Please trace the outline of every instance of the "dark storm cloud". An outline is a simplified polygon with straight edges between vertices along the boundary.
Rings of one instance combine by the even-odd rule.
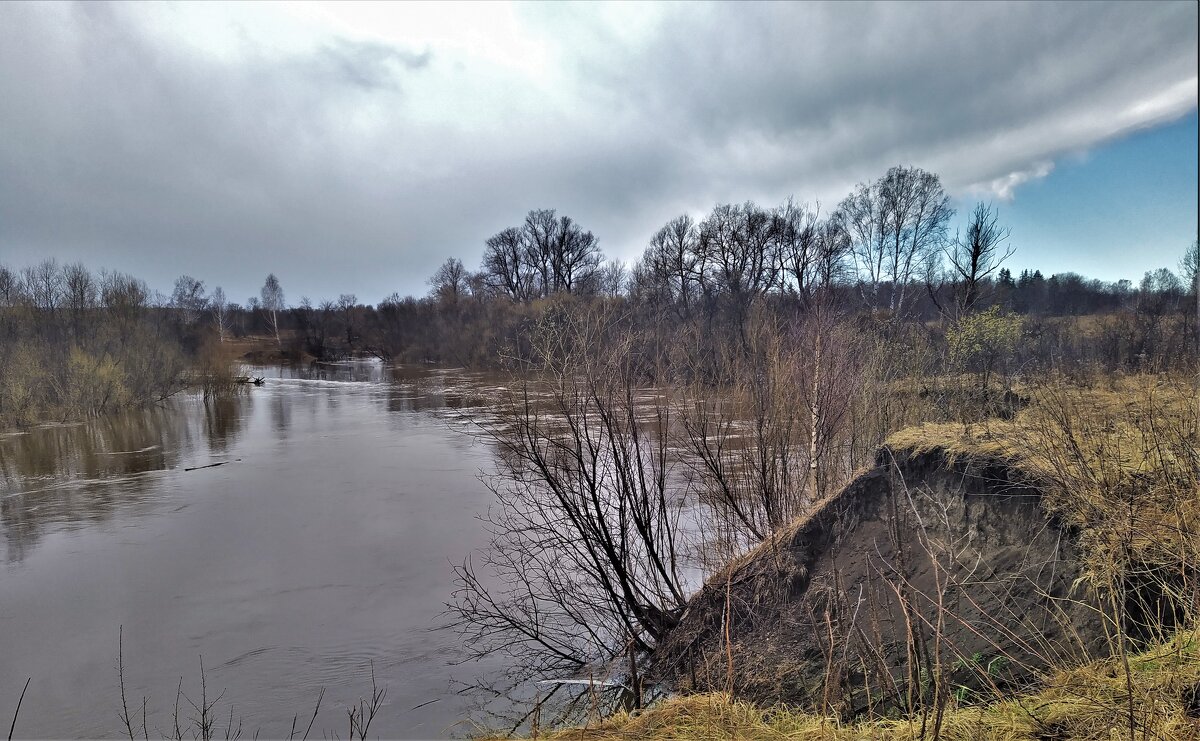
[[[448,254],[476,263],[483,239],[535,207],[558,207],[597,232],[608,254],[630,259],[656,226],[679,211],[706,209],[718,200],[834,199],[853,183],[903,161],[937,170],[956,193],[976,189],[1011,196],[1013,186],[1047,172],[1055,158],[1195,108],[1196,6],[1190,3],[983,5],[676,5],[660,7],[521,6],[525,26],[548,49],[544,80],[496,69],[469,54],[452,58],[434,45],[409,48],[333,34],[308,48],[268,49],[251,33],[218,52],[201,48],[160,14],[148,22],[137,5],[7,5],[0,14],[0,260],[21,265],[48,254],[136,272],[163,289],[181,271],[221,285],[238,301],[256,291],[267,271],[279,273],[290,300],[352,291],[371,302],[394,290],[419,293],[424,278]]]

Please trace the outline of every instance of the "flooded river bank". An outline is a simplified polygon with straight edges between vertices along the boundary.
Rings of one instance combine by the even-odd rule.
[[[140,714],[141,697],[148,696],[149,734],[167,734],[178,681],[191,697],[198,697],[201,656],[211,694],[223,691],[245,723],[245,735],[286,736],[294,715],[308,716],[321,687],[327,691],[314,729],[344,730],[346,708],[369,691],[372,666],[388,697],[371,730],[383,737],[439,737],[464,734],[471,701],[453,693],[452,678],[488,670],[485,664],[455,670],[460,651],[454,632],[435,630],[454,585],[451,566],[487,540],[478,516],[486,511],[492,497],[477,475],[491,463],[489,449],[470,434],[470,416],[487,414],[486,399],[495,382],[479,375],[354,363],[308,369],[254,368],[268,382],[233,399],[206,402],[194,396],[173,399],[158,408],[66,426],[46,427],[0,436],[0,709],[13,707],[27,676],[32,678],[17,727],[18,737],[119,736],[118,632],[123,625],[127,693]]]

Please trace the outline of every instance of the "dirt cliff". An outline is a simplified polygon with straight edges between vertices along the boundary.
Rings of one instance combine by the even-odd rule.
[[[680,623],[655,652],[651,676],[684,689],[727,690],[757,702],[782,702],[849,716],[894,707],[909,708],[939,692],[966,696],[1011,690],[1052,669],[1107,653],[1106,624],[1089,591],[1081,587],[1083,570],[1077,538],[1043,509],[1041,492],[1012,468],[996,460],[978,457],[950,458],[941,450],[918,453],[884,448],[874,468],[819,505],[811,516],[793,525],[713,577],[690,602]]]

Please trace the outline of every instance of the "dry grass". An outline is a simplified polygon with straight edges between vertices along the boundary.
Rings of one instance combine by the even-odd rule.
[[[1025,386],[1018,389],[1029,397],[1028,405],[1011,420],[987,420],[975,424],[933,423],[914,426],[895,433],[886,440],[892,448],[926,452],[941,448],[952,455],[986,455],[1004,459],[1037,474],[1049,467],[1051,449],[1027,449],[1030,432],[1045,434],[1044,446],[1060,446],[1065,441],[1048,436],[1047,423],[1061,420],[1064,412],[1075,415],[1074,424],[1084,431],[1102,433],[1085,451],[1089,459],[1117,452],[1120,466],[1131,473],[1151,471],[1159,461],[1131,455],[1145,450],[1145,445],[1135,449],[1128,447],[1128,440],[1145,437],[1153,430],[1170,426],[1186,429],[1195,440],[1199,399],[1195,379],[1177,376],[1147,375],[1113,376],[1097,385],[1078,385],[1062,379],[1034,386]],[[1152,425],[1150,415],[1160,418]]]
[[[742,741],[907,741],[923,738],[920,720],[882,719],[854,723],[776,708],[763,709],[716,693],[671,698],[637,715],[621,714],[588,727],[564,730],[538,737],[555,741],[681,741],[731,739]],[[1121,662],[1112,660],[1053,674],[1039,691],[987,705],[952,706],[947,713],[939,737],[948,741],[1014,741],[1054,739],[1093,741],[1130,737],[1125,713],[1128,706],[1127,684]],[[1130,657],[1138,739],[1184,740],[1200,738],[1200,697],[1200,634],[1192,629]]]
[[[975,424],[926,424],[897,432],[886,441],[893,450],[922,453],[940,449],[950,456],[997,458],[1025,473],[1045,492],[1047,509],[1066,523],[1078,529],[1098,571],[1121,570],[1133,563],[1170,564],[1193,563],[1200,550],[1200,397],[1193,377],[1147,375],[1117,376],[1087,387],[1061,380],[1024,390],[1030,402],[1011,420],[989,420]]]

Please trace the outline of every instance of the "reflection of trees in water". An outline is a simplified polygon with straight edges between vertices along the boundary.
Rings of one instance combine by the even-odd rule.
[[[386,397],[386,407],[389,412],[398,413],[403,413],[412,411],[416,411],[416,405],[418,402],[418,396],[409,388],[396,385],[390,385]]]
[[[178,467],[182,452],[193,447],[187,416],[175,408],[152,408],[108,416],[75,426],[41,428],[0,440],[0,525],[6,545],[6,562],[21,561],[48,527],[56,524],[68,527],[107,520],[120,509],[140,509],[148,503],[155,482],[144,473]]]
[[[286,394],[278,393],[272,397],[270,406],[272,426],[281,438],[286,438],[288,430],[291,426],[292,404],[295,401]]]
[[[246,394],[236,398],[226,397],[214,398],[205,400],[204,413],[205,431],[210,449],[214,451],[225,451],[242,430],[244,423],[243,408],[251,404],[251,394]]]
[[[427,380],[411,384],[390,386],[388,394],[388,410],[394,412],[434,412],[448,408],[453,409],[461,408],[461,396],[439,384]]]

